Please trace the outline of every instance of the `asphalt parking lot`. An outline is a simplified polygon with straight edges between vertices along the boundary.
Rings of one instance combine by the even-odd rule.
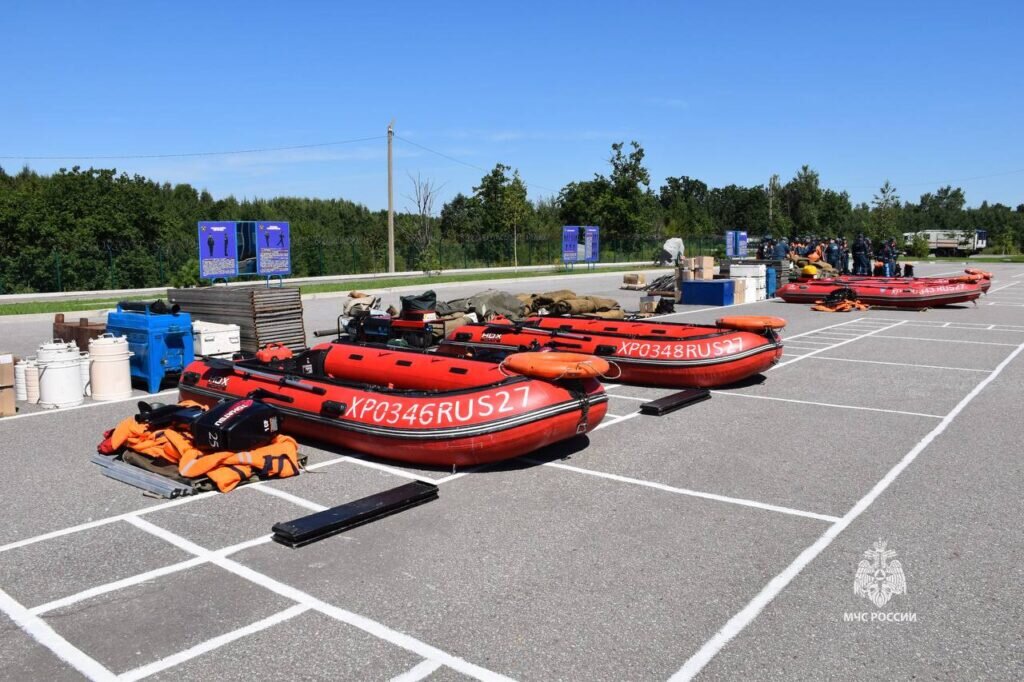
[[[611,384],[609,416],[593,433],[497,466],[453,472],[404,467],[305,445],[311,469],[299,477],[172,501],[153,500],[102,476],[88,460],[102,432],[132,411],[130,401],[0,419],[0,448],[8,474],[0,479],[5,521],[0,534],[0,679],[77,679],[500,680],[822,679],[901,678],[1012,680],[1024,677],[1024,525],[1021,403],[1024,363],[1024,266],[995,265],[992,291],[973,304],[918,312],[886,310],[831,315],[775,301],[737,306],[729,312],[787,317],[784,359],[756,382],[713,392],[713,398],[662,417],[641,416],[639,404],[672,391]],[[295,551],[268,541],[272,524],[399,485],[424,478],[441,486],[438,500]],[[907,589],[879,606],[853,592],[858,564],[880,540],[901,564]],[[617,290],[621,273],[506,286],[513,291],[561,288],[612,296],[635,309],[637,293]],[[306,301],[307,331],[333,326],[340,298]],[[49,323],[34,319],[0,321],[9,342],[45,337]],[[712,322],[723,309],[679,306],[671,321]],[[440,297],[455,298],[492,285],[438,286]],[[959,270],[954,263],[918,267],[920,276]]]

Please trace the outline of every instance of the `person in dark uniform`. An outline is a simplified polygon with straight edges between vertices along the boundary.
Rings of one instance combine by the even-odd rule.
[[[212,234],[208,234],[207,240],[208,252],[209,256],[212,257],[214,248],[215,242],[214,236]]]
[[[824,259],[837,273],[841,271],[840,256],[840,249],[835,237],[829,239],[824,249]]]
[[[852,250],[854,263],[853,264],[853,274],[858,276],[870,274],[869,246],[864,234],[858,234],[853,245]]]
[[[228,251],[228,235],[225,233],[223,236],[223,250],[225,258],[229,256]]]
[[[785,236],[783,236],[774,244],[772,256],[773,259],[783,261],[788,260],[790,248]]]
[[[895,239],[890,238],[888,242],[888,252],[889,258],[887,262],[887,268],[889,276],[900,277],[900,269],[897,262],[899,255],[899,251]]]

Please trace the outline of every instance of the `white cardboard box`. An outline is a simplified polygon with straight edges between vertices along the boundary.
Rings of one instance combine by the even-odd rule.
[[[762,279],[766,277],[766,264],[752,264],[748,265],[736,264],[730,265],[730,277],[746,277],[750,276]]]
[[[240,330],[238,325],[232,324],[222,324],[196,320],[192,323],[193,331],[194,351],[196,356],[216,356],[233,354],[240,351]]]

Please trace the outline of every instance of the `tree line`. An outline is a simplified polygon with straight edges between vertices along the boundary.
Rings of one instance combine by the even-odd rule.
[[[499,163],[470,191],[458,193],[437,210],[435,203],[440,188],[431,179],[408,177],[407,210],[396,213],[396,258],[398,270],[434,270],[464,267],[558,262],[561,225],[601,225],[602,255],[606,260],[648,259],[667,236],[714,240],[730,229],[745,229],[753,235],[869,236],[874,240],[930,229],[954,230],[985,229],[991,245],[1000,253],[1018,253],[1024,239],[1024,204],[1012,208],[999,203],[967,208],[963,189],[949,186],[924,194],[916,201],[903,200],[887,181],[869,202],[853,205],[847,193],[822,187],[817,171],[804,165],[785,184],[775,175],[765,185],[712,187],[688,175],[669,177],[655,190],[639,143],[613,143],[607,173],[566,184],[557,195],[528,200],[526,182],[515,168]],[[293,272],[299,276],[386,270],[387,215],[347,200],[286,197],[240,201],[230,196],[219,200],[187,184],[173,185],[108,169],[75,167],[44,176],[26,168],[11,174],[0,168],[0,293],[194,284],[198,279],[196,223],[201,220],[288,220],[292,226]]]

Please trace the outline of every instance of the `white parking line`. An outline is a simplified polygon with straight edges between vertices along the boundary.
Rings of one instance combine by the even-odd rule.
[[[463,674],[480,680],[510,682],[509,678],[466,661],[368,618],[327,603],[303,591],[279,581],[228,558],[222,557],[182,537],[137,517],[129,517],[127,522],[185,551],[208,560],[219,567],[237,576],[341,622],[351,625],[389,643],[417,654],[423,658],[439,662]]]
[[[151,394],[133,395],[127,398],[107,401],[95,401],[88,399],[80,405],[58,409],[46,409],[36,412],[17,414],[0,419],[0,426],[7,423],[10,423],[16,420],[36,417],[61,415],[71,411],[117,404],[125,402],[138,401],[144,400],[148,402],[159,396],[165,396],[172,393],[176,393],[178,389],[174,388]]]
[[[520,459],[533,463],[596,477],[634,485],[656,489],[686,496],[707,499],[736,505],[749,507],[830,522],[839,521],[838,517],[813,512],[809,512],[745,499],[720,495],[676,487],[654,482],[577,467],[557,462],[544,462],[524,457]]]
[[[195,567],[207,563],[208,559],[196,557],[173,564],[84,590],[34,607],[28,610],[34,615],[39,615],[108,593],[124,589],[168,575]],[[213,554],[223,557],[269,542],[272,536],[268,534],[260,537],[213,551]]]
[[[691,681],[726,644],[747,627],[776,596],[780,593],[844,530],[860,516],[892,483],[952,422],[1024,349],[1023,342],[966,396],[923,438],[861,499],[837,522],[828,528],[816,542],[799,554],[793,562],[771,580],[746,606],[727,621],[720,630],[694,653],[671,679],[674,682]]]
[[[816,406],[880,412],[941,419],[942,415],[937,415],[886,409],[809,401],[768,396],[764,396],[717,390],[709,391],[715,395],[723,395],[773,401],[811,405]],[[616,396],[626,399],[642,402],[647,402],[651,399],[626,396]]]
[[[901,321],[894,324],[883,326],[850,339],[816,350],[810,352],[800,357],[779,363],[768,369],[766,372],[773,371],[800,361],[804,359],[825,351],[834,349],[859,340],[876,335],[878,332],[887,330],[901,325],[905,321]]]
[[[1001,346],[1008,347],[1015,347],[1015,344],[1009,343],[1002,343],[978,341],[954,339],[937,339],[933,338],[885,335],[875,335],[874,338],[880,338],[906,340],[924,341],[946,343],[957,343],[979,345]]]
[[[633,418],[640,415],[640,411],[637,411],[612,420],[603,421],[596,427],[592,430],[595,431],[600,430],[607,427]],[[613,396],[616,397],[624,398],[627,396]],[[646,398],[644,401],[647,402]]]
[[[417,682],[427,677],[440,668],[442,664],[436,661],[424,660],[406,672],[392,678],[390,682]]]
[[[962,371],[986,373],[992,371],[987,369],[979,369],[945,366],[939,366],[923,364],[903,363],[868,360],[828,357],[817,355],[812,358],[817,360],[847,362],[873,364],[904,367]]]
[[[0,553],[48,540],[106,525],[129,518],[190,503],[197,500],[220,494],[216,492],[208,492],[197,495],[180,498],[145,508],[104,518],[49,532],[21,540],[11,542],[0,547]]]
[[[17,626],[26,632],[37,642],[48,649],[88,679],[99,682],[113,681],[117,679],[116,675],[94,659],[86,654],[62,637],[40,618],[32,613],[0,588],[0,610]]]
[[[197,557],[180,562],[91,588],[82,591],[69,596],[48,602],[29,609],[29,612],[35,615],[40,615],[82,601],[111,592],[127,588],[206,563],[205,559]]]
[[[126,672],[118,676],[118,682],[133,682],[168,669],[233,642],[247,636],[275,626],[310,610],[308,606],[300,604],[296,604],[271,616],[224,634],[215,637],[182,651],[154,662]]]
[[[763,396],[715,390],[710,392],[717,395],[727,395],[731,396],[773,401],[802,404],[816,406],[878,412],[930,418],[941,419],[942,415],[937,415],[903,411],[841,404],[835,404],[802,400],[794,399],[790,399],[768,396]]]
[[[271,486],[263,485],[249,485],[241,487],[244,489],[249,489],[269,495],[274,496],[315,512],[323,511],[329,508],[328,507],[318,504]]]
[[[338,458],[333,459],[307,466],[306,469],[313,470],[340,463],[349,463],[368,468],[386,472],[400,477],[432,483],[436,481],[430,477],[421,475],[391,466],[353,456],[346,455]]]
[[[1021,282],[1012,282],[1001,286],[996,288],[990,289],[988,293],[990,295],[992,294],[1020,284]]]

